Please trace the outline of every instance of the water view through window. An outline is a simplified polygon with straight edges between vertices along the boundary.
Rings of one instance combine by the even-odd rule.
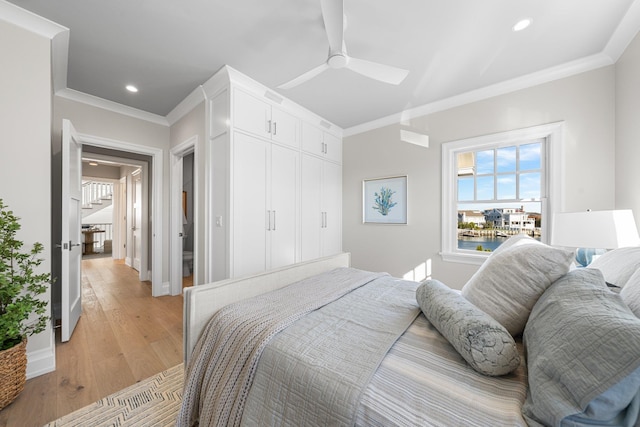
[[[541,230],[541,202],[543,195],[542,177],[543,163],[543,141],[528,141],[519,144],[467,152],[457,153],[457,197],[458,249],[467,250],[493,251],[511,235],[525,233],[540,240]]]

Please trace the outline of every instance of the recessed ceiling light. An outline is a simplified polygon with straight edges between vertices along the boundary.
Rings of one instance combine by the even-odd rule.
[[[526,18],[519,21],[512,27],[513,31],[517,32],[526,29],[531,24],[532,20],[528,18]]]
[[[88,164],[92,166],[96,166],[99,164],[96,162],[90,161]]]
[[[138,92],[138,88],[136,86],[132,85],[127,85],[126,88],[129,91],[133,93],[134,93]]]

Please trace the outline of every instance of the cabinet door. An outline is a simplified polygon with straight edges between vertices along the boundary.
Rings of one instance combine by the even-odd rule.
[[[231,195],[232,203],[231,217],[232,221],[231,239],[232,251],[232,277],[260,272],[266,270],[266,249],[267,193],[266,189],[267,181],[267,172],[266,168],[269,143],[242,133],[235,132],[233,138],[232,179]]]
[[[262,137],[270,138],[269,122],[271,113],[271,109],[269,104],[239,89],[235,89],[233,103],[233,126]]]
[[[271,192],[271,215],[268,234],[270,251],[270,268],[275,268],[296,263],[298,222],[297,219],[297,207],[299,202],[298,187],[299,152],[273,144],[271,148],[271,180],[270,184]]]
[[[299,148],[298,127],[299,120],[294,116],[275,107],[272,107],[271,114],[271,136],[272,140],[295,148]]]
[[[342,163],[342,140],[332,134],[323,131],[324,150],[324,154],[327,159],[338,163]]]
[[[322,166],[323,160],[303,153],[301,165],[301,261],[306,261],[320,257],[321,251],[321,229],[323,222],[321,199]]]
[[[302,124],[302,149],[307,152],[313,154],[319,155],[323,155],[324,150],[323,139],[323,131],[316,127],[308,123],[304,122]]]
[[[342,252],[342,166],[326,161],[323,164],[322,201],[322,210],[325,216],[322,231],[322,256],[326,256],[336,254]]]

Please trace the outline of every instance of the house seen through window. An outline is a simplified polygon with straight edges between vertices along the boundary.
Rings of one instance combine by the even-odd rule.
[[[525,233],[540,240],[541,233],[542,199],[543,195],[544,139],[511,143],[506,146],[484,147],[478,150],[462,151],[456,153],[457,223],[457,248],[461,250],[493,251],[509,236],[520,233]]]

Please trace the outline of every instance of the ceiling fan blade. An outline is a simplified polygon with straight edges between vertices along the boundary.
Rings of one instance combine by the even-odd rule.
[[[330,53],[340,52],[343,50],[344,40],[344,5],[343,0],[321,0],[322,14],[329,43]]]
[[[370,78],[391,84],[397,85],[401,83],[410,71],[386,65],[351,57],[350,57],[346,66],[346,67],[355,72]]]
[[[279,89],[288,89],[292,88],[309,80],[316,76],[325,70],[329,68],[326,62],[306,72],[290,81],[285,83],[278,86]]]

